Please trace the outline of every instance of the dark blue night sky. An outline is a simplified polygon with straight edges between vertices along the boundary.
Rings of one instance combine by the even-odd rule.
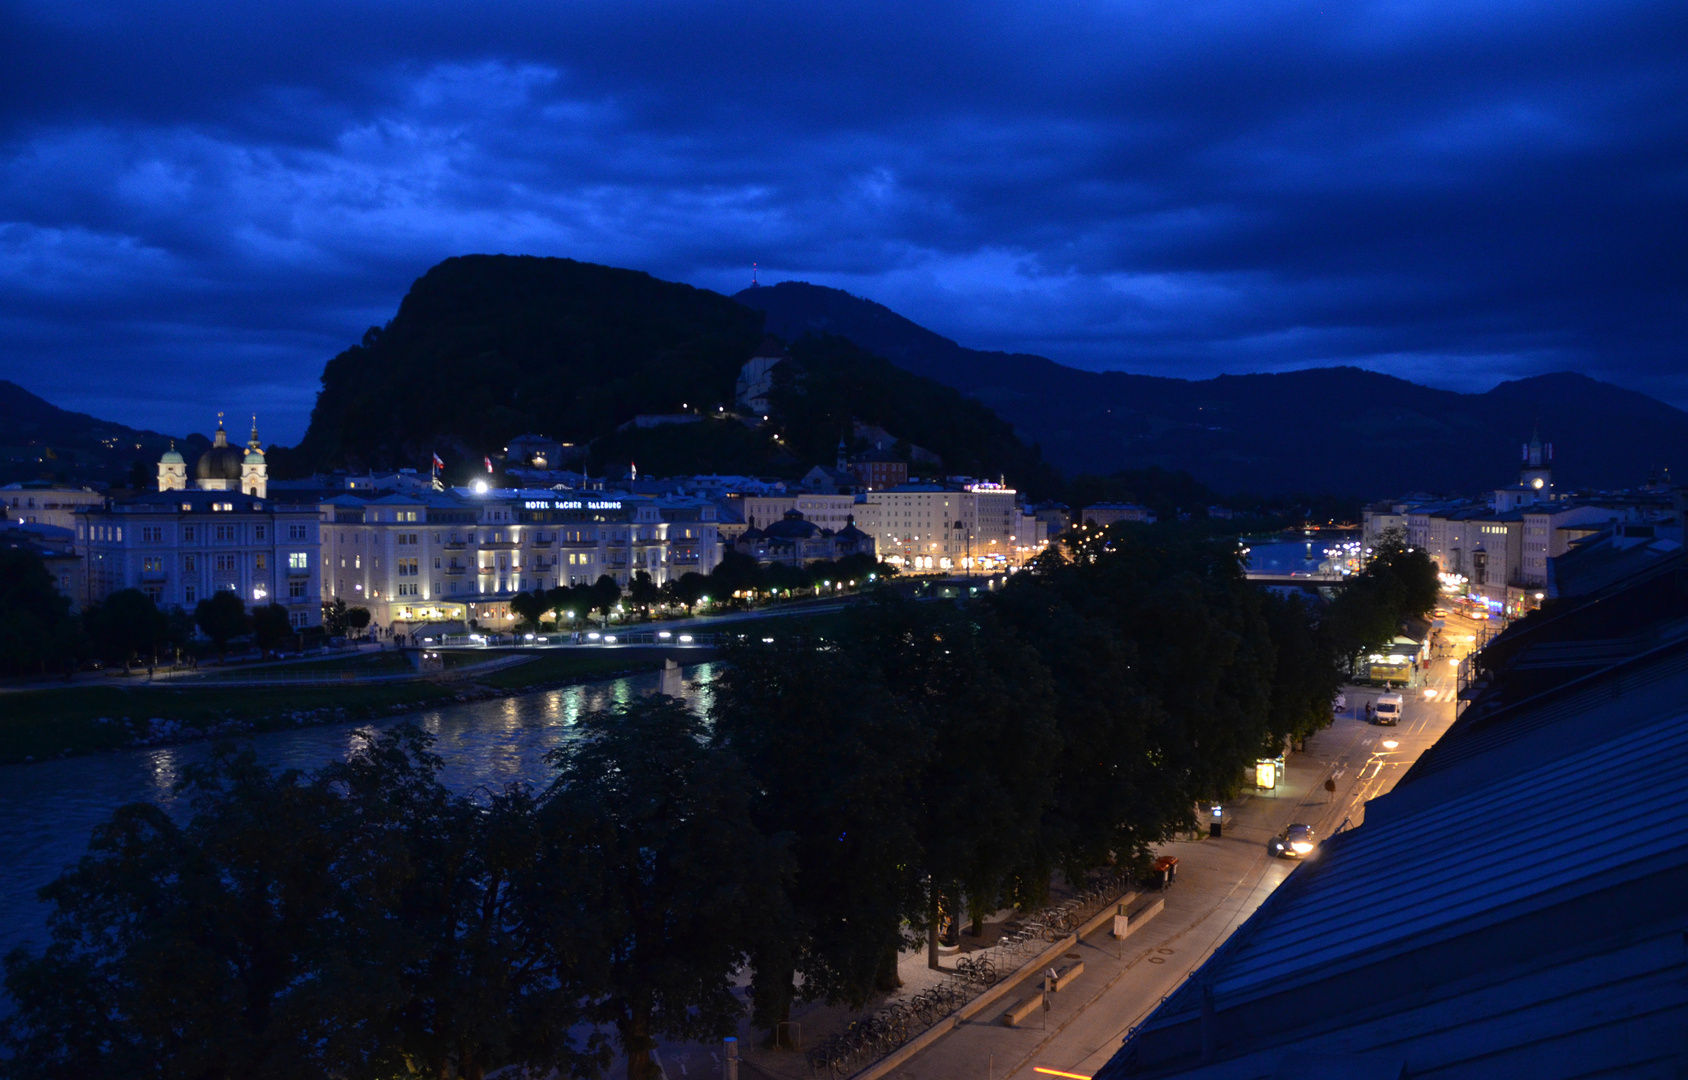
[[[1034,351],[1074,365],[1185,376],[1354,363],[1440,386],[1476,390],[1524,373],[1576,369],[1688,406],[1688,5],[1681,1],[1560,3],[684,3],[200,2],[5,0],[0,13],[0,374],[62,405],[161,431],[205,430],[215,409],[259,413],[266,438],[291,443],[302,433],[324,360],[391,315],[410,282],[439,259],[468,251],[552,254],[627,266],[731,293],[748,284],[753,260],[767,282],[799,278],[857,291],[969,346]]]

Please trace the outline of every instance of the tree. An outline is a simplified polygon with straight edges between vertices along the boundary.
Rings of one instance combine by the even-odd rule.
[[[240,596],[232,590],[219,589],[196,605],[195,622],[216,647],[221,659],[226,653],[226,646],[230,640],[250,632],[251,624]]]
[[[539,802],[539,843],[526,886],[524,918],[548,950],[550,971],[581,983],[588,1021],[611,1026],[628,1061],[628,1080],[651,1080],[657,1073],[650,1056],[657,1035],[681,1039],[716,1039],[734,1031],[742,1009],[732,993],[733,978],[766,924],[777,920],[789,863],[782,850],[758,833],[747,806],[751,785],[739,762],[725,750],[707,745],[705,725],[682,702],[658,695],[617,711],[588,713],[577,725],[582,737],[551,753],[558,777]]]
[[[538,630],[542,615],[551,608],[548,597],[548,593],[540,591],[534,592],[520,592],[510,599],[510,610],[519,617],[522,625],[534,631]]]
[[[736,593],[758,591],[762,582],[762,569],[754,558],[741,552],[728,549],[709,576],[709,595],[719,602],[731,600]]]
[[[113,593],[103,601],[90,607],[84,614],[84,624],[96,650],[106,660],[124,663],[126,669],[135,658],[154,656],[157,650],[165,644],[169,628],[168,620],[147,595],[137,589],[124,589]]]
[[[270,650],[295,634],[287,610],[283,605],[272,603],[253,610],[250,617],[253,636],[260,649]]]
[[[1439,593],[1435,566],[1425,551],[1408,549],[1399,530],[1391,530],[1379,541],[1361,572],[1345,579],[1341,592],[1332,602],[1321,623],[1321,630],[1328,636],[1329,646],[1351,669],[1354,658],[1365,649],[1388,642],[1399,630],[1407,617],[1422,617],[1436,604]]]
[[[670,582],[680,603],[684,605],[689,613],[703,596],[707,595],[710,584],[710,579],[694,571],[687,571],[676,581]]]
[[[971,898],[978,915],[992,907],[1013,876],[1047,877],[1035,865],[1039,821],[1051,794],[1052,766],[1060,744],[1050,709],[1052,690],[1040,658],[1001,626],[991,610],[982,605],[963,611],[951,605],[918,604],[881,592],[873,603],[853,612],[846,648],[860,653],[927,729],[934,749],[924,759],[915,803],[910,810],[922,853],[925,909],[909,912],[911,921],[926,928],[930,966],[937,968],[939,923],[944,914],[958,921],[963,896]]]
[[[610,614],[620,603],[622,596],[621,588],[609,574],[603,574],[590,586],[588,610],[595,610],[600,612],[606,624]]]
[[[537,946],[523,921],[517,891],[534,858],[538,844],[533,799],[524,785],[487,793],[484,805],[451,793],[438,781],[443,762],[431,751],[432,737],[408,723],[372,739],[346,762],[323,768],[316,780],[340,796],[338,825],[343,841],[335,856],[342,883],[336,911],[344,927],[330,934],[332,973],[346,984],[334,1006],[347,1011],[335,1059],[354,1063],[349,1075],[371,1078],[419,1074],[477,1080],[507,1064],[526,1066],[525,1075],[578,1074],[595,1061],[572,1044],[567,1029],[579,1020],[578,986],[569,972],[551,973],[535,963]]]
[[[141,460],[134,460],[126,474],[125,485],[129,490],[136,492],[144,492],[153,486],[156,481],[156,466]]]
[[[70,612],[70,600],[59,592],[41,557],[27,548],[0,548],[0,671],[20,674],[31,671],[44,672],[50,663],[73,662],[83,645],[80,630]]]
[[[800,973],[803,997],[860,1006],[895,973],[895,957],[903,943],[904,912],[919,907],[921,853],[912,820],[922,768],[932,746],[931,734],[858,657],[794,635],[781,635],[777,645],[736,645],[713,688],[712,729],[716,744],[740,757],[754,778],[751,813],[764,835],[786,836],[796,869],[786,892],[790,922],[771,922],[752,948],[754,1023],[772,1033],[789,1017]]]
[[[325,632],[333,636],[342,637],[347,633],[347,606],[342,598],[337,597],[332,601],[323,601],[322,606],[322,619]]]
[[[579,1074],[592,1062],[567,1040],[579,986],[533,964],[534,944],[514,914],[515,883],[535,851],[533,803],[522,788],[493,793],[484,807],[444,789],[428,737],[412,724],[367,739],[346,761],[311,774],[267,771],[247,752],[221,748],[210,762],[188,766],[178,788],[192,812],[179,821],[151,803],[123,807],[95,831],[86,856],[47,888],[51,941],[39,956],[16,950],[5,959],[6,987],[17,1007],[0,1032],[6,1076],[39,1080],[100,1076],[338,1076],[361,1080],[413,1074],[474,1080],[509,1064]]]
[[[661,600],[661,592],[648,572],[644,570],[637,570],[631,575],[628,591],[628,599],[635,607],[648,614],[649,608]]]
[[[589,612],[585,597],[586,590],[560,585],[546,592],[546,610],[555,612],[559,619],[559,625],[567,619],[578,618],[583,611]]]
[[[1268,591],[1261,596],[1262,609],[1274,647],[1274,672],[1271,685],[1270,728],[1283,733],[1300,743],[1333,722],[1333,701],[1343,684],[1343,660],[1332,647],[1329,637],[1319,632],[1317,616],[1309,600],[1282,597]]]
[[[361,637],[364,631],[370,626],[372,619],[371,614],[367,608],[359,606],[349,608],[346,613],[346,624],[357,636]]]
[[[800,591],[814,587],[817,577],[809,568],[781,563],[774,563],[762,569],[760,586],[774,592]]]
[[[249,751],[190,766],[179,789],[191,803],[192,815],[181,824],[153,803],[124,806],[94,832],[86,856],[41,892],[50,906],[50,943],[39,957],[16,950],[6,958],[6,987],[18,1009],[5,1028],[9,1074],[16,1077],[320,1075],[324,1071],[311,1052],[331,1015],[313,995],[331,993],[317,964],[336,885],[331,853],[340,840],[327,794],[302,783],[297,772],[274,775],[258,766]]]

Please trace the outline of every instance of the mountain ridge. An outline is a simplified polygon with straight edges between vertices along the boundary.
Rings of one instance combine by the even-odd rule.
[[[63,409],[10,380],[0,379],[0,482],[31,481],[39,479],[116,484],[124,481],[138,462],[150,469],[169,444],[170,436]],[[189,441],[182,438],[183,450],[188,449]]]
[[[810,283],[788,282],[741,291],[734,298],[766,312],[769,331],[787,337],[820,328],[852,339],[913,372],[947,383],[990,406],[1059,468],[1071,473],[1152,467],[1183,469],[1220,491],[1305,492],[1375,497],[1412,491],[1472,491],[1513,482],[1519,446],[1537,429],[1560,448],[1561,482],[1589,488],[1635,486],[1688,455],[1688,414],[1654,398],[1570,371],[1504,381],[1483,394],[1462,394],[1351,366],[1215,377],[1203,380],[1071,368],[1035,355],[968,349],[873,301]]]

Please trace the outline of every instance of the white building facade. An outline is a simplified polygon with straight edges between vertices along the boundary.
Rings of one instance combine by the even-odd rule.
[[[850,494],[826,494],[805,492],[782,496],[746,496],[741,501],[741,512],[746,523],[762,529],[783,520],[786,512],[795,510],[803,515],[804,519],[821,528],[840,533],[856,514],[857,496]]]
[[[105,505],[107,496],[87,488],[40,483],[14,483],[0,489],[0,501],[4,506],[6,520],[20,524],[39,524],[74,530],[78,511]]]
[[[983,483],[951,486],[911,484],[865,494],[857,507],[857,526],[874,538],[879,559],[914,573],[961,569],[990,570],[1022,565],[1048,543],[1042,522],[1021,510],[1016,491],[999,485]]]
[[[517,593],[588,584],[607,574],[623,588],[642,569],[659,585],[689,572],[708,574],[721,558],[714,503],[690,496],[654,497],[595,491],[453,489],[446,492],[397,493],[371,499],[345,494],[320,504],[323,535],[323,599],[368,608],[377,626],[509,617],[508,600]]]
[[[315,505],[281,505],[236,491],[173,490],[148,494],[80,512],[76,524],[76,547],[84,562],[84,606],[127,588],[140,589],[160,607],[190,610],[217,591],[233,591],[250,607],[278,603],[288,610],[290,624],[299,630],[321,624],[320,513]]]

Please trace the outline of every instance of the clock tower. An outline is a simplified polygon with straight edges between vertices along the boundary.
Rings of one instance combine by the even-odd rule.
[[[1553,487],[1552,476],[1552,445],[1542,443],[1537,432],[1533,432],[1531,440],[1522,447],[1523,466],[1520,472],[1519,486],[1535,491],[1544,502],[1551,497]]]

